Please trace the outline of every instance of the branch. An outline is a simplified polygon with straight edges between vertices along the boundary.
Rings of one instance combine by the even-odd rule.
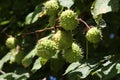
[[[55,25],[51,27],[42,29],[41,30],[37,30],[33,32],[25,33],[21,34],[25,36],[25,35],[36,34],[34,33],[39,33],[51,30],[55,30],[55,32],[57,28],[61,29],[61,27],[59,26],[55,26],[57,25],[55,22]],[[80,18],[78,20],[83,23],[84,23],[87,28],[90,29],[91,28],[85,21]],[[56,21],[57,23],[58,19],[56,19]]]
[[[34,31],[34,32],[25,33],[21,34],[25,36],[26,35],[28,35],[38,33],[39,33],[51,30],[55,30],[56,33],[57,28],[62,28],[59,26],[57,26],[57,23],[59,19],[58,18],[55,20],[55,24],[51,27],[50,28],[46,28],[39,30]]]
[[[54,30],[55,28],[55,27],[48,27],[50,28],[46,28],[39,30],[33,31],[35,32],[24,33],[21,35],[28,35],[32,34],[39,33],[51,30]],[[60,26],[56,26],[57,29],[58,28],[62,28]]]

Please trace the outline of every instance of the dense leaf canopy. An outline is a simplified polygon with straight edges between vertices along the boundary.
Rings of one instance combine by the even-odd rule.
[[[53,19],[52,20],[53,22],[51,27],[50,20],[49,21],[50,16],[46,14],[46,11],[44,7],[44,3],[50,0],[0,0],[0,80],[40,80],[44,78],[52,80],[118,80],[120,75],[120,20],[120,0],[57,0],[59,5],[59,9],[57,13]],[[45,38],[50,39],[55,33],[58,28],[62,31],[66,31],[59,25],[59,17],[62,12],[69,9],[72,10],[77,14],[79,23],[75,29],[70,31],[72,33],[73,41],[78,44],[80,48],[82,48],[83,53],[82,56],[84,56],[82,60],[75,62],[71,63],[67,62],[63,56],[65,50],[58,50],[54,56],[53,56],[49,59],[45,59],[36,55],[36,49],[37,45],[40,41],[41,40]],[[99,42],[95,44],[88,41],[85,36],[87,31],[93,26],[96,27],[102,31],[102,40]],[[10,37],[14,37],[16,40],[16,45],[11,49],[6,46],[6,40]]]

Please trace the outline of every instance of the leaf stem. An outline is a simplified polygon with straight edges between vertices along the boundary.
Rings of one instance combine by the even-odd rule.
[[[86,60],[88,60],[88,54],[89,56],[88,51],[88,41],[86,39]]]
[[[84,24],[89,30],[90,28],[90,26],[81,18],[77,19]]]

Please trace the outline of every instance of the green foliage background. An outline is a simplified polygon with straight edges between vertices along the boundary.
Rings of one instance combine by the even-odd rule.
[[[3,80],[37,80],[45,78],[45,77],[49,79],[49,76],[54,76],[59,80],[116,80],[119,78],[120,68],[120,14],[120,1],[118,0],[57,0],[59,1],[61,6],[62,6],[61,10],[65,10],[65,9],[69,8],[77,12],[78,16],[88,23],[88,25],[97,25],[102,28],[103,38],[104,39],[97,44],[92,44],[86,41],[85,36],[85,25],[81,23],[78,26],[73,32],[73,36],[75,41],[79,44],[80,44],[82,48],[84,53],[84,57],[82,61],[70,64],[66,62],[65,61],[60,55],[57,57],[51,59],[46,62],[42,59],[35,56],[34,50],[38,40],[51,34],[51,30],[40,33],[36,31],[39,30],[49,27],[48,16],[45,15],[43,9],[43,3],[47,1],[48,0],[36,0],[38,1],[32,0],[0,0],[0,79]],[[10,62],[12,56],[13,57],[14,57],[13,53],[17,53],[17,50],[11,51],[6,47],[5,43],[6,39],[11,35],[14,36],[17,40],[17,44],[23,52],[24,56],[22,60],[19,64],[15,62]]]

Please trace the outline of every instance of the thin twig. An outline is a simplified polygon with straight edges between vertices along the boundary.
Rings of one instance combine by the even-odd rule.
[[[45,32],[43,31],[55,30],[55,33],[57,28],[62,28],[59,26],[57,26],[57,23],[59,19],[57,18],[55,21],[55,23],[53,27],[46,28],[39,30],[37,30],[33,32],[25,33],[23,34],[24,36],[27,35],[38,33]]]
[[[50,28],[46,28],[39,30],[33,31],[35,32],[24,33],[21,35],[28,35],[32,34],[39,33],[51,30],[54,30],[55,28],[55,27],[48,27]],[[60,26],[56,26],[57,29],[58,28],[62,28]]]
[[[85,25],[89,30],[90,28],[90,27],[83,19],[79,18],[78,20],[84,24],[85,24]]]

